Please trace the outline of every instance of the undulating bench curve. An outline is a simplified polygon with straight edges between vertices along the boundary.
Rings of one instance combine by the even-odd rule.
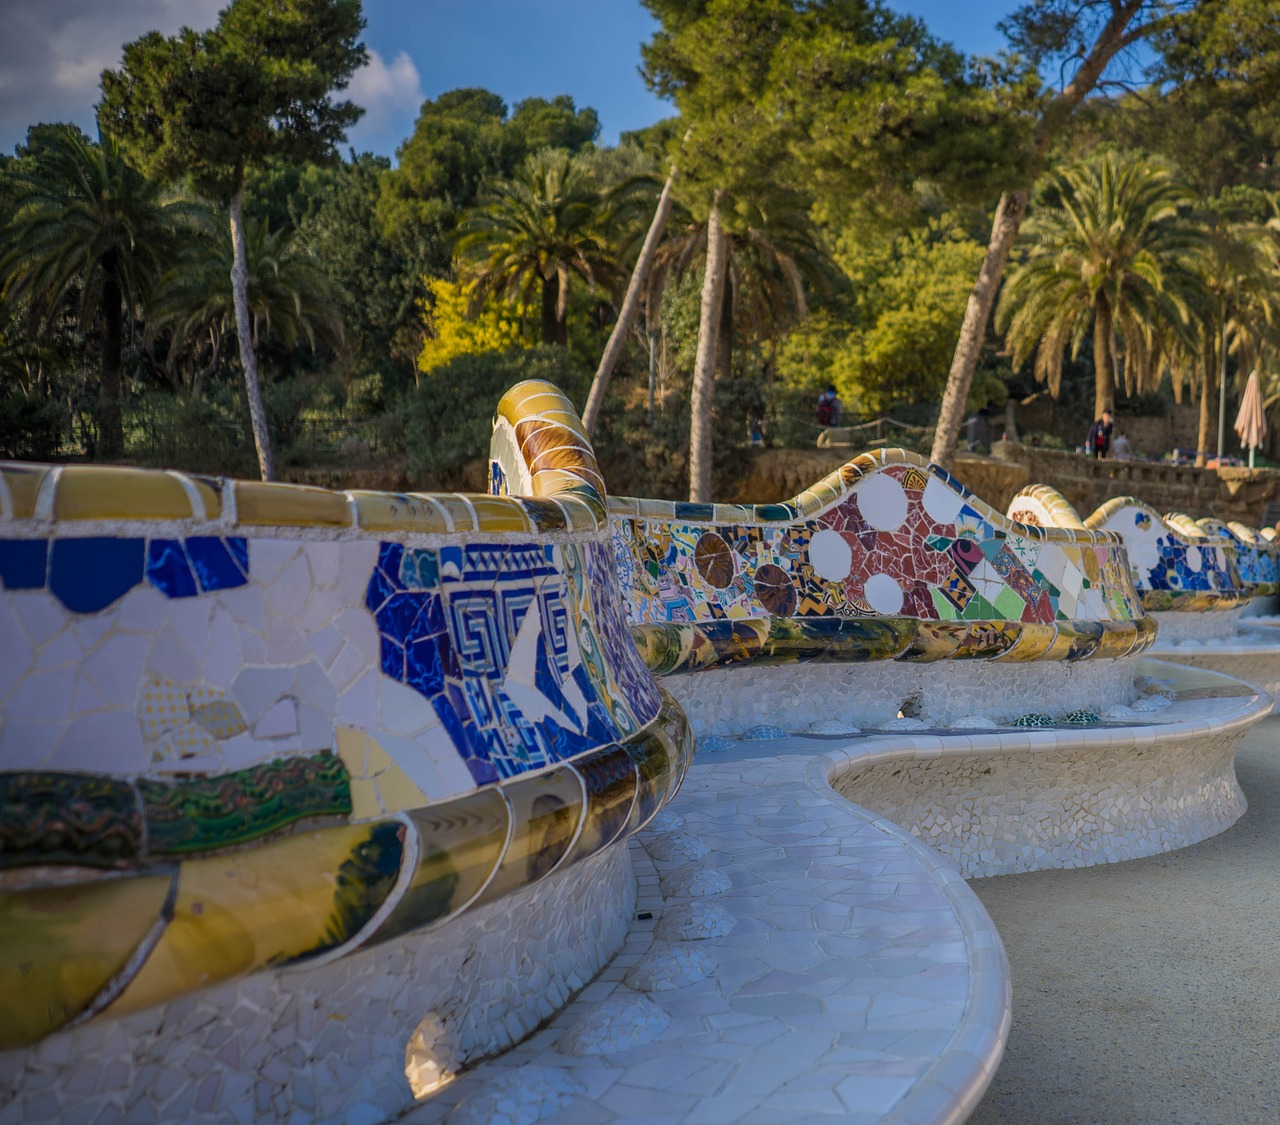
[[[192,993],[224,1018],[259,986],[236,991],[247,974],[290,970],[288,990],[311,987],[317,1003],[362,972],[411,974],[415,950],[488,951],[469,969],[413,979],[423,1004],[456,1011],[449,1048],[455,1064],[520,1038],[585,981],[621,941],[634,893],[623,844],[675,794],[693,752],[685,717],[637,656],[621,610],[599,470],[568,400],[550,385],[527,388],[505,457],[529,496],[347,492],[136,469],[4,463],[0,470],[0,624],[7,648],[0,684],[0,1049],[86,1033],[108,1018],[125,1056],[160,1051],[149,1031],[131,1040],[128,1018]],[[386,1097],[388,1112],[407,1103],[403,1045],[426,1010],[388,1015],[385,983],[343,1006],[343,1036],[388,1036],[395,1088]],[[549,976],[465,1011],[476,971],[501,982],[504,926],[516,955],[546,960]],[[536,941],[527,933],[541,897],[549,913]],[[266,1026],[256,1050],[290,1027]],[[297,1042],[316,1043],[324,1022]]]

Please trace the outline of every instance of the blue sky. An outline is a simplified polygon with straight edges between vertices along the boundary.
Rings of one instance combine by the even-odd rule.
[[[657,26],[637,0],[365,0],[370,65],[353,81],[352,94],[368,111],[349,139],[354,146],[390,155],[411,130],[422,100],[460,86],[486,86],[511,103],[529,96],[572,95],[579,106],[593,106],[600,113],[603,143],[615,143],[620,132],[645,126],[674,111],[649,93],[638,74],[639,48]],[[100,70],[118,63],[122,44],[154,28],[171,35],[182,25],[210,27],[225,0],[0,0],[0,150],[9,151],[24,139],[27,126],[38,121],[71,120],[91,129]],[[935,34],[970,52],[993,53],[1003,44],[994,24],[1016,6],[1014,0],[890,0],[891,6],[923,18]]]

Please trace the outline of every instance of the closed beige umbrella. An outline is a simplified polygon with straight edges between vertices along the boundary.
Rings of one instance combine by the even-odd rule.
[[[1249,448],[1249,466],[1253,468],[1255,450],[1262,445],[1267,428],[1263,402],[1256,369],[1250,374],[1242,400],[1234,428],[1242,443]]]

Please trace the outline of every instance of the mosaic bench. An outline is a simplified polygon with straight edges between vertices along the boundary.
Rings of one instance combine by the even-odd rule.
[[[1203,518],[1195,521],[1207,534],[1232,540],[1242,581],[1251,588],[1251,600],[1243,612],[1246,617],[1272,614],[1280,602],[1280,544],[1265,537],[1263,533],[1238,521],[1222,521],[1212,518]]]
[[[1180,512],[1163,516],[1133,497],[1113,498],[1084,520],[1063,496],[1047,485],[1033,485],[1016,495],[1008,506],[1012,519],[1038,521],[1047,526],[1111,530],[1123,537],[1132,562],[1134,583],[1160,630],[1150,655],[1225,673],[1274,693],[1280,688],[1280,637],[1268,630],[1241,629],[1242,617],[1264,606],[1275,590],[1267,575],[1276,573],[1275,558],[1259,536],[1249,544],[1248,529],[1208,518],[1197,522]]]
[[[628,621],[647,664],[682,703],[698,734],[728,735],[761,723],[801,731],[817,724],[876,725],[902,717],[940,723],[978,714],[1016,716],[1051,696],[1060,712],[1132,698],[1132,667],[1155,636],[1131,580],[1123,545],[1113,532],[1021,526],[993,510],[950,475],[906,450],[882,450],[859,456],[788,503],[761,505],[696,504],[609,497],[609,512]]]
[[[1241,577],[1233,539],[1209,532],[1185,515],[1175,513],[1163,516],[1135,497],[1111,498],[1084,521],[1062,495],[1048,485],[1032,485],[1019,492],[1010,502],[1009,513],[1013,519],[1049,527],[1110,531],[1122,538],[1130,558],[1134,584],[1147,611],[1156,614],[1163,640],[1187,631],[1201,636],[1230,635],[1253,592]]]
[[[638,658],[623,618],[599,474],[572,407],[553,387],[526,387],[503,400],[499,414],[520,413],[506,456],[528,483],[526,498],[333,491],[142,470],[9,463],[0,467],[0,719],[0,1047],[0,1100],[31,1121],[97,1111],[174,1119],[390,1117],[467,1063],[518,1041],[584,985],[624,939],[636,890],[624,844],[678,789],[693,747],[682,713]]]

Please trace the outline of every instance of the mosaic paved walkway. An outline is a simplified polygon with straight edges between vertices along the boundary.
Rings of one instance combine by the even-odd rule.
[[[640,918],[620,956],[553,1023],[516,1049],[469,1073],[407,1116],[408,1122],[533,1122],[540,1110],[557,1123],[648,1122],[912,1122],[960,1119],[975,1104],[998,1058],[1008,1019],[1007,964],[989,920],[954,871],[906,833],[832,796],[814,740],[745,744],[697,760],[669,814],[638,852]],[[608,1054],[574,1054],[606,1047]]]
[[[976,1125],[1119,1122],[1129,1125],[1270,1124],[1280,1119],[1280,784],[1280,718],[1271,718],[1247,735],[1236,757],[1237,773],[1250,805],[1245,817],[1223,834],[1181,851],[1109,866],[1008,876],[970,884],[991,912],[1006,943],[1013,969],[1015,1014],[1004,1063],[971,1121]]]

